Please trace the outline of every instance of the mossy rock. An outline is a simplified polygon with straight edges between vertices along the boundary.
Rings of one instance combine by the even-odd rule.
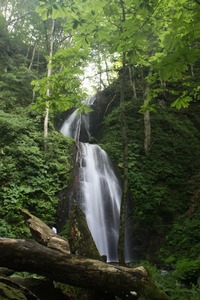
[[[18,289],[5,284],[1,282],[0,283],[0,299],[3,300],[27,300],[26,296],[19,290]]]
[[[84,214],[75,201],[74,201],[71,208],[70,212],[69,225],[69,238],[70,248],[72,253],[77,254],[84,257],[95,259],[102,260],[88,227],[87,224],[86,218]]]

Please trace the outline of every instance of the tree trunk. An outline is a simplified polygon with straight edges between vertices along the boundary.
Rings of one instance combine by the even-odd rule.
[[[49,59],[48,63],[47,78],[51,78],[50,77],[52,74],[52,59],[53,55],[54,39],[55,20],[56,19],[52,19],[51,35],[50,38],[50,46]],[[49,114],[49,108],[50,104],[48,100],[46,101],[45,110],[44,127],[44,138],[47,139],[48,133]],[[46,96],[49,97],[51,93],[48,81],[47,84]],[[46,149],[46,146],[45,147]]]
[[[48,136],[48,131],[49,115],[49,101],[46,101],[45,106],[45,111],[44,126],[44,133],[45,147],[45,151],[46,149],[46,140]]]
[[[98,91],[102,91],[102,89],[104,86],[102,78],[102,72],[101,59],[100,52],[98,49],[98,66],[99,80],[99,86]]]
[[[39,243],[50,248],[66,253],[70,253],[70,251],[69,244],[67,240],[54,233],[52,229],[51,229],[42,221],[38,218],[31,214],[26,210],[24,209],[20,209],[20,212],[23,216],[27,222],[32,235],[35,240]]]
[[[106,61],[106,57],[105,59],[106,73],[107,83],[108,87],[111,83],[109,73],[109,69],[107,59]]]
[[[35,56],[36,49],[37,43],[37,41],[36,41],[33,47],[33,49],[31,59],[29,66],[29,70],[31,70],[31,68],[32,68]]]
[[[118,249],[119,263],[122,265],[126,264],[125,263],[125,235],[126,219],[125,221],[126,213],[126,207],[128,191],[128,147],[127,126],[125,112],[125,74],[126,64],[125,53],[123,53],[122,56],[122,68],[120,76],[120,108],[121,130],[122,135],[123,155],[123,178],[122,195],[120,211],[120,219],[119,236]],[[125,8],[124,1],[120,0],[120,4],[122,13],[122,19],[124,22],[126,18],[125,13]],[[120,30],[123,31],[123,29]]]
[[[133,96],[134,99],[137,99],[137,93],[136,89],[135,74],[134,67],[133,65],[129,65],[129,75],[131,86],[132,86]]]
[[[145,110],[144,113],[144,146],[145,154],[148,155],[150,151],[151,143],[151,122],[150,118],[149,103],[150,102],[149,97],[149,84],[147,81],[147,85],[144,97],[145,97],[144,101],[144,105],[143,105]],[[151,74],[151,70],[150,69],[149,74]]]
[[[145,136],[144,143],[145,154],[148,155],[150,151],[151,139],[151,125],[150,116],[150,112],[147,110],[148,111],[144,112],[144,132]]]
[[[125,97],[124,93],[125,77],[124,79],[125,64],[124,64],[121,76],[120,98],[120,103],[121,125],[122,141],[123,147],[123,179],[122,192],[122,196],[120,210],[120,218],[119,237],[118,248],[119,262],[121,265],[125,264],[125,229],[126,223],[125,219],[126,213],[126,208],[128,189],[128,144],[127,131],[127,127],[125,113]]]
[[[1,266],[10,268],[19,271],[26,271],[38,274],[46,277],[52,280],[69,284],[75,286],[93,289],[99,291],[106,291],[111,294],[121,297],[132,298],[135,294],[139,295],[143,295],[149,299],[158,300],[166,300],[170,298],[162,292],[149,280],[147,272],[143,267],[132,269],[117,266],[113,266],[96,260],[80,258],[63,252],[48,248],[31,240],[20,240],[5,238],[0,238],[0,246]]]

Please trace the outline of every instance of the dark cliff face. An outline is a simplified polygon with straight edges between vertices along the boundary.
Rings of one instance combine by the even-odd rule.
[[[98,139],[99,134],[103,126],[103,122],[104,118],[108,113],[112,111],[113,108],[117,106],[119,100],[115,97],[115,94],[114,94],[112,89],[107,89],[101,93],[97,93],[95,103],[90,107],[94,110],[90,113],[90,128],[91,136],[97,139]]]

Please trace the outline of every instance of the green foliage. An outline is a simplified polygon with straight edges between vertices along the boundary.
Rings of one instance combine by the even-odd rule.
[[[186,95],[186,92],[184,92],[182,96],[177,99],[172,103],[172,107],[174,107],[178,109],[184,108],[188,108],[189,105],[192,100],[192,98],[191,97]]]
[[[100,144],[109,155],[109,156],[113,162],[115,162],[118,166],[122,165],[122,152],[121,137],[119,133],[120,129],[120,125],[119,121],[116,117],[116,115],[118,116],[120,111],[119,107],[116,107],[107,117],[104,121],[105,128],[110,128],[110,127],[114,128],[114,129],[111,135],[109,131],[110,130],[104,130],[100,141]]]
[[[83,92],[81,90],[81,81],[80,76],[83,72],[81,68],[84,64],[84,59],[86,56],[85,52],[72,47],[68,47],[68,48],[57,51],[53,58],[52,65],[54,70],[54,74],[49,77],[44,77],[40,79],[36,80],[32,82],[34,89],[39,95],[36,102],[32,105],[32,109],[36,109],[43,113],[47,100],[50,106],[50,111],[56,112],[60,111],[64,111],[76,106],[80,106],[80,103],[84,96]],[[50,96],[45,95],[48,87],[51,91]]]
[[[21,207],[26,208],[43,220],[48,223],[54,223],[55,214],[58,201],[56,194],[67,186],[71,180],[70,173],[72,166],[71,154],[73,145],[71,139],[68,140],[58,133],[53,131],[50,132],[47,146],[49,151],[44,152],[43,145],[43,136],[38,130],[37,123],[29,118],[16,116],[10,114],[0,113],[0,126],[2,134],[0,141],[1,145],[1,151],[0,155],[1,161],[0,175],[1,181],[0,204],[0,216],[3,221],[0,228],[1,235],[13,235],[22,236],[27,235],[27,231],[24,226],[23,221],[17,210]]]
[[[0,13],[0,68],[1,70],[5,68],[9,60],[9,54],[6,50],[9,45],[10,48],[11,44],[11,40],[7,29],[6,22],[6,21],[1,12]]]
[[[32,99],[32,95],[31,82],[35,77],[35,75],[34,71],[30,70],[24,66],[19,66],[21,67],[14,67],[11,71],[7,72],[2,72],[0,76],[0,86],[1,90],[0,95],[0,103],[1,101],[0,109],[7,111],[7,112],[16,110],[16,106],[20,105],[25,106],[26,106],[31,103]]]
[[[10,142],[14,141],[12,140],[18,137],[18,134],[22,134],[26,133],[28,125],[29,127],[31,122],[29,119],[23,118],[23,116],[17,116],[13,114],[5,113],[5,112],[1,110],[0,113],[0,117],[1,137],[1,145],[2,147],[5,146],[5,141],[7,140]],[[7,134],[9,131],[9,135]],[[3,155],[3,150],[2,153]]]
[[[176,270],[175,268],[174,274],[179,280],[189,285],[195,284],[196,286],[197,284],[197,282],[200,277],[200,257],[199,257],[196,259],[191,260],[186,258],[177,261],[176,266]],[[200,286],[199,287],[200,289]]]
[[[36,8],[36,12],[40,14],[40,15],[43,20],[47,20],[49,18],[56,19],[60,17],[60,18],[65,17],[66,13],[66,9],[64,6],[64,2],[62,1],[61,0],[59,4],[59,1],[52,0],[50,1],[39,1],[41,5]]]
[[[170,271],[166,270],[158,269],[153,265],[146,261],[142,261],[140,265],[143,265],[149,272],[150,276],[158,287],[170,296],[170,299],[175,300],[198,300],[199,298],[200,288],[198,285],[188,286],[183,285],[179,279],[180,279],[176,274],[177,271]],[[144,299],[141,296],[140,300]]]
[[[42,69],[39,66],[39,62],[37,62],[37,69],[28,67],[30,63],[29,58],[29,50],[28,46],[24,44],[20,37],[17,38],[11,34],[8,30],[6,22],[6,17],[5,19],[1,14],[0,19],[0,24],[3,26],[0,26],[0,72],[0,108],[6,112],[17,111],[19,106],[25,106],[29,105],[32,101],[33,96],[32,93],[31,81],[37,77],[37,72]],[[38,54],[38,61],[40,57]],[[33,62],[35,61],[33,57]]]
[[[160,256],[165,257],[165,261],[171,263],[175,263],[177,259],[181,259],[184,257],[189,257],[194,260],[199,254],[199,229],[200,227],[199,214],[191,218],[184,216],[176,219],[176,222],[172,226],[171,230],[169,234],[166,238],[166,241],[163,247],[160,251]],[[173,253],[172,258],[169,254]]]

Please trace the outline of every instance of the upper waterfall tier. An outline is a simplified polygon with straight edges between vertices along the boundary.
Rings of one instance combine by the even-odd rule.
[[[80,114],[77,108],[65,121],[60,130],[60,131],[64,136],[68,136],[73,138],[73,139],[77,141],[88,142],[90,137],[90,127],[89,114]],[[92,96],[88,98],[83,100],[82,103],[87,105],[90,106],[94,103],[95,99],[95,96]]]

